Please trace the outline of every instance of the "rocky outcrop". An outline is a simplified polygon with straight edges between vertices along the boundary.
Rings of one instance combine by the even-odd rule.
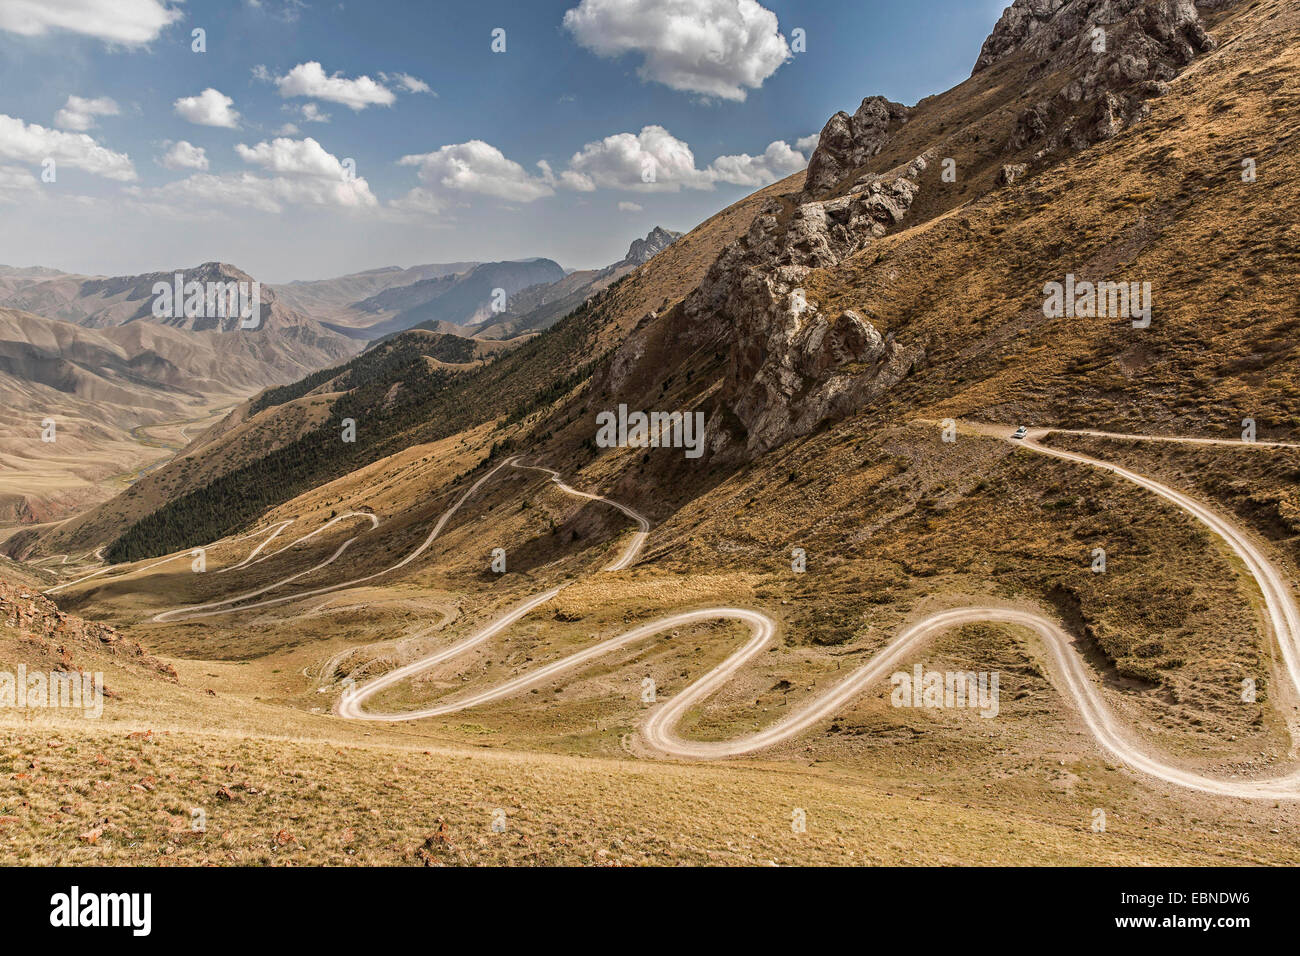
[[[1049,50],[1053,42],[1059,45],[1063,37],[1049,26],[1068,0],[1017,0],[1003,12],[991,35],[986,39],[972,73],[976,74],[994,65],[1006,57],[1023,48],[1027,48],[1031,40],[1040,48],[1045,44],[1039,39],[1044,37]]]
[[[805,287],[814,270],[829,270],[862,251],[904,220],[917,195],[919,178],[935,157],[930,151],[887,173],[861,173],[911,111],[881,97],[868,97],[853,116],[838,112],[826,125],[810,164],[804,191],[767,199],[745,234],[723,249],[697,288],[665,317],[676,345],[726,354],[728,364],[718,403],[707,423],[706,444],[713,455],[736,458],[755,457],[816,429],[823,422],[852,415],[902,380],[925,354],[921,348],[906,346],[881,333],[869,316],[847,308],[826,314]],[[651,312],[593,376],[592,392],[617,395],[632,384],[656,354],[657,314]]]
[[[818,145],[810,160],[805,183],[805,194],[812,197],[823,195],[840,184],[855,170],[861,167],[881,151],[891,132],[898,124],[906,122],[910,108],[878,96],[865,98],[852,116],[842,111],[832,116],[821,132]]]
[[[1093,28],[1101,28],[1114,35],[1132,33],[1135,25],[1140,26],[1144,35],[1171,52],[1181,50],[1188,57],[1204,50],[1209,39],[1197,8],[1211,9],[1227,5],[1231,0],[1113,0],[1016,0],[1006,10],[983,46],[973,72],[977,74],[1015,53],[1023,51],[1040,60],[1055,60],[1059,67],[1093,51]]]
[[[34,668],[52,664],[52,669],[68,672],[82,671],[75,659],[91,651],[122,659],[122,663],[140,666],[151,674],[175,683],[179,679],[174,668],[147,653],[141,645],[125,638],[113,627],[63,612],[52,601],[30,589],[0,579],[0,621],[7,630],[5,636],[13,635],[31,655],[27,663]]]
[[[845,310],[829,322],[823,314],[814,314],[813,319],[802,324],[793,341],[791,351],[795,371],[806,378],[819,380],[849,364],[874,362],[884,355],[888,347],[878,330],[854,310]]]
[[[1009,146],[1015,151],[1036,148],[1036,157],[1056,149],[1081,149],[1109,138],[1149,114],[1149,100],[1166,92],[1168,82],[1198,55],[1214,49],[1217,43],[1206,31],[1195,0],[1018,0],[1006,11],[984,45],[974,70],[975,75],[1018,53],[1030,56],[1029,78],[1062,72],[1069,76],[1053,97],[1036,102],[1019,117]],[[1205,7],[1224,5],[1221,1],[1201,4]]]
[[[1003,187],[1012,185],[1024,176],[1028,171],[1028,165],[1023,163],[1003,165],[998,174],[997,180],[997,185]]]
[[[803,283],[814,270],[830,268],[867,247],[904,218],[917,193],[916,177],[928,160],[921,158],[893,175],[861,177],[845,196],[829,200],[801,202],[789,209],[783,200],[768,201],[746,235],[727,248],[711,268],[701,286],[683,304],[690,324],[724,323],[730,358],[723,400],[745,427],[747,452],[757,455],[810,432],[826,419],[842,417],[866,405],[906,376],[923,353],[882,336],[869,319],[849,310],[828,318],[806,292]],[[714,421],[710,444],[716,451],[727,440]]]

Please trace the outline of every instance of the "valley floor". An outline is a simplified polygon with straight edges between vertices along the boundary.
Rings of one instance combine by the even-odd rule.
[[[0,543],[12,535],[62,521],[114,496],[148,473],[164,465],[208,427],[219,421],[232,407],[228,400],[216,405],[194,408],[192,417],[123,429],[110,429],[97,422],[55,418],[54,441],[42,442],[40,424],[32,420],[0,426],[0,496]]]

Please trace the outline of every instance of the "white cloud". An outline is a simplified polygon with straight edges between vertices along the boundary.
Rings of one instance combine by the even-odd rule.
[[[8,159],[31,164],[40,164],[51,158],[56,164],[84,170],[93,174],[124,182],[134,181],[137,177],[132,162],[126,154],[113,151],[101,146],[90,136],[84,133],[72,133],[53,130],[0,113],[0,159]]]
[[[420,187],[412,188],[405,196],[391,201],[389,205],[392,209],[400,213],[409,214],[417,218],[439,214],[446,210],[448,204],[446,199],[431,190]]]
[[[793,149],[785,141],[775,141],[769,145],[763,154],[757,157],[746,154],[731,155],[718,157],[709,167],[709,172],[715,181],[758,188],[768,185],[806,167],[808,162],[801,153]]]
[[[182,11],[165,0],[0,0],[0,29],[25,36],[42,36],[54,30],[63,30],[101,39],[108,43],[136,46],[155,40],[164,28],[182,17]]]
[[[819,143],[820,137],[820,133],[814,133],[797,140],[795,146],[797,150],[811,158],[811,153],[815,150]]]
[[[331,116],[321,111],[317,104],[309,102],[302,105],[300,110],[303,122],[328,123],[331,121]]]
[[[643,128],[639,134],[619,133],[588,144],[571,158],[568,169],[560,176],[560,182],[568,188],[588,192],[600,188],[630,189],[648,192],[676,192],[683,188],[710,189],[713,181],[708,172],[696,168],[694,155],[688,144],[678,139],[661,126],[651,125]]]
[[[313,138],[308,137],[301,140],[278,138],[270,142],[263,141],[252,147],[242,144],[235,146],[236,152],[245,162],[259,166],[268,171],[280,175],[315,177],[330,179],[347,179],[350,174],[339,159],[327,151]]]
[[[239,120],[239,113],[233,109],[233,99],[212,88],[207,88],[199,95],[177,99],[174,104],[175,112],[187,121],[199,125],[228,128],[237,128]]]
[[[276,135],[283,136],[296,136],[300,134],[300,129],[295,123],[286,123],[277,131]]]
[[[195,207],[224,207],[241,206],[272,213],[282,212],[285,206],[322,206],[356,210],[376,207],[378,203],[364,179],[332,180],[319,177],[260,177],[250,173],[215,175],[202,173],[165,185],[148,194],[148,201],[162,203],[173,211],[189,210]]]
[[[64,107],[57,111],[54,118],[54,124],[60,128],[77,131],[86,131],[95,125],[94,117],[100,115],[118,115],[120,111],[117,103],[112,98],[102,97],[93,99],[70,95]]]
[[[255,11],[268,14],[274,18],[286,23],[294,23],[298,21],[303,10],[307,8],[307,4],[302,0],[284,0],[278,3],[265,3],[261,0],[245,0],[246,6]]]
[[[409,93],[428,93],[436,96],[428,83],[416,77],[406,73],[398,73],[394,74],[380,73],[380,79],[385,83],[390,83]]]
[[[678,192],[683,189],[710,190],[718,183],[757,187],[767,185],[807,166],[805,158],[782,140],[771,143],[760,156],[741,154],[722,156],[701,170],[689,145],[660,126],[650,124],[637,133],[618,133],[587,144],[572,156],[566,168],[557,174],[546,161],[539,161],[534,174],[490,144],[479,140],[443,147],[432,153],[403,156],[398,165],[417,167],[420,185],[389,205],[395,210],[420,214],[439,213],[470,193],[518,202],[530,202],[555,195],[557,187],[579,192],[609,189],[643,192]],[[619,202],[617,208],[624,212],[642,212],[644,207],[634,202]]]
[[[334,102],[358,111],[372,105],[391,105],[397,97],[391,90],[367,76],[361,76],[355,79],[348,79],[337,73],[328,77],[319,62],[313,61],[295,66],[287,75],[273,79],[283,98],[306,97]]]
[[[259,167],[271,175],[262,176],[249,172],[222,175],[196,174],[143,194],[141,200],[165,212],[184,214],[198,207],[245,207],[278,214],[288,206],[315,206],[357,210],[373,209],[379,205],[366,180],[355,176],[355,171],[310,138],[299,140],[279,137],[253,145],[237,144],[234,151],[246,162]]]
[[[569,166],[559,177],[558,182],[567,188],[587,192],[600,188],[622,189],[646,192],[677,192],[684,188],[706,190],[719,183],[756,187],[765,186],[806,167],[806,158],[783,141],[775,141],[760,155],[737,154],[718,157],[705,169],[698,169],[692,149],[660,125],[645,126],[639,134],[619,133],[588,144],[570,160]]]
[[[6,166],[0,166],[0,188],[7,189],[13,189],[33,187],[37,185],[37,179],[31,172],[20,167]]]
[[[541,176],[531,176],[522,165],[508,158],[497,148],[479,139],[464,143],[445,146],[433,153],[403,156],[399,161],[400,165],[418,167],[418,177],[425,188],[416,195],[407,195],[409,203],[431,209],[440,201],[439,193],[463,192],[485,195],[517,202],[531,202],[554,194],[554,178],[546,163],[539,163]]]
[[[204,149],[183,140],[173,144],[164,155],[160,162],[166,168],[175,170],[180,169],[190,169],[204,171],[209,169],[209,162]]]
[[[642,53],[643,61],[638,71],[642,79],[663,84],[673,89],[736,101],[745,100],[748,90],[760,87],[791,55],[786,39],[779,33],[777,16],[754,0],[581,0],[578,6],[566,12],[563,23],[581,45],[604,57],[617,57],[630,52]]]

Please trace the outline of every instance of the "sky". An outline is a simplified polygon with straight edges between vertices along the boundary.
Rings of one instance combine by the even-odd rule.
[[[630,241],[658,225],[684,232],[749,193],[805,166],[819,131],[834,111],[853,111],[865,96],[880,94],[909,105],[964,81],[1007,0],[681,0],[109,0],[0,0],[0,263],[110,275],[172,270],[214,260],[232,263],[266,282],[322,278],[391,265],[546,256],[569,268],[595,268],[621,259]]]

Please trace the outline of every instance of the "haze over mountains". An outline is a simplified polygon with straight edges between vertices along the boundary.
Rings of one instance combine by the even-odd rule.
[[[446,331],[461,331],[480,325],[494,315],[505,311],[510,297],[532,287],[552,285],[565,277],[565,271],[549,258],[526,261],[478,264],[464,273],[422,280],[410,285],[391,288],[354,304],[354,311],[368,317],[384,315],[389,318],[360,327],[352,333],[370,340],[418,326]]]
[[[269,309],[268,327],[288,338],[299,356],[298,368],[316,369],[357,349],[338,337],[368,341],[424,323],[445,325],[448,331],[465,331],[503,313],[517,324],[540,329],[547,321],[528,314],[548,303],[583,292],[599,291],[592,283],[618,276],[643,263],[681,235],[656,227],[643,239],[633,240],[627,257],[603,269],[571,272],[544,258],[505,262],[460,262],[381,268],[330,279],[295,281],[277,286],[261,284],[263,304]],[[232,264],[211,262],[199,266],[133,276],[104,277],[70,274],[40,266],[23,268],[0,266],[0,306],[101,329],[152,318],[155,283],[170,284],[178,271],[189,281],[209,282],[250,281],[256,279]],[[231,330],[237,324],[209,318],[187,319],[183,316],[160,322],[194,330]],[[526,293],[518,302],[510,301],[519,293]]]
[[[589,298],[665,249],[682,234],[655,227],[646,237],[633,240],[625,258],[602,269],[567,271],[551,260],[543,258],[510,262],[434,264],[403,270],[378,270],[335,279],[282,286],[281,295],[308,308],[329,327],[357,339],[372,340],[412,328],[499,339],[544,329]]]
[[[467,272],[477,266],[477,262],[454,262],[456,263],[433,264],[404,268],[395,266],[375,269],[330,279],[297,280],[276,287],[282,298],[292,307],[315,316],[322,320],[332,320],[347,313],[350,307],[389,288],[407,286],[425,279],[434,279]]]

